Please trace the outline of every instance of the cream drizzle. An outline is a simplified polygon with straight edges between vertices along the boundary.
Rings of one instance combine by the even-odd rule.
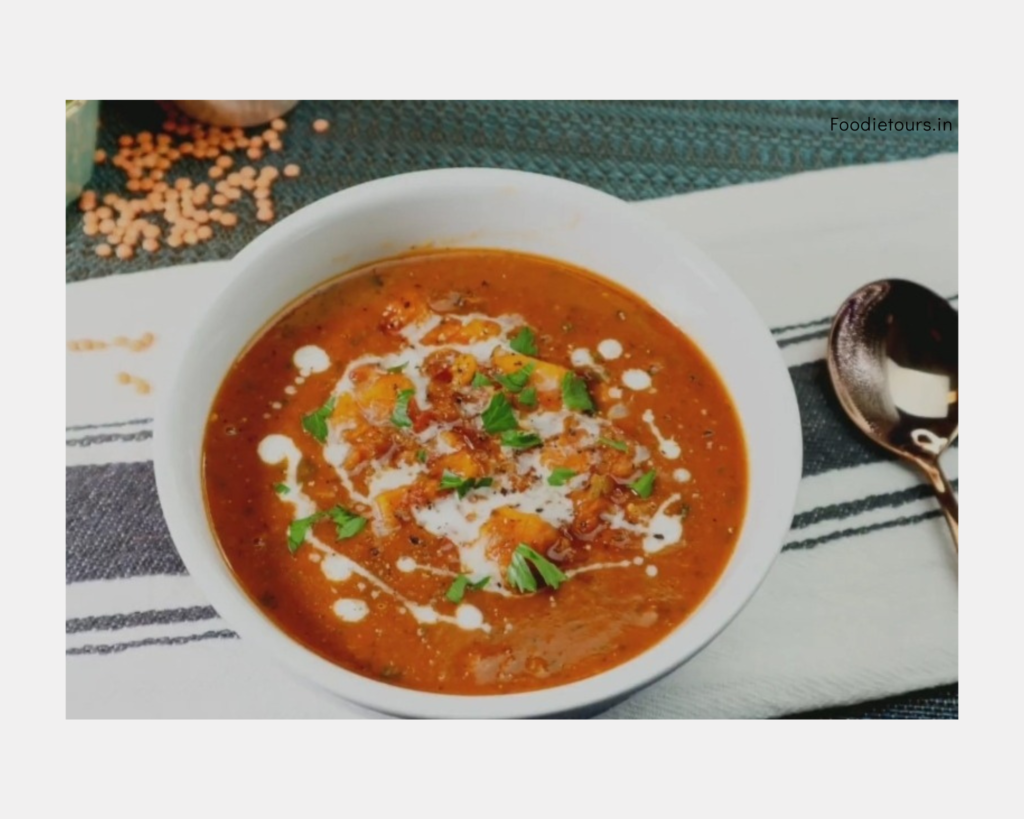
[[[654,419],[653,411],[649,409],[643,413],[642,418],[647,424],[658,442],[659,446],[659,450],[664,457],[671,460],[677,459],[681,453],[681,448],[674,439],[664,437],[656,425]]]
[[[342,620],[346,622],[358,622],[364,619],[369,612],[367,604],[363,600],[341,598],[334,603],[333,608],[336,615]]]
[[[652,380],[650,376],[646,371],[639,369],[629,369],[624,372],[622,376],[622,382],[625,386],[634,391],[642,391],[650,388],[652,384]]]
[[[293,363],[300,372],[300,376],[307,377],[312,374],[326,371],[330,365],[330,359],[327,353],[320,347],[313,345],[308,345],[297,349],[293,356]]]
[[[595,366],[595,362],[589,349],[585,348],[577,348],[571,351],[570,358],[574,367],[591,367]]]
[[[601,517],[614,529],[618,529],[642,535],[644,552],[650,554],[656,553],[681,541],[683,533],[682,518],[678,515],[668,515],[665,510],[682,497],[678,494],[674,494],[661,504],[654,516],[645,524],[635,524],[626,520],[624,512],[620,510],[612,515],[605,514]]]
[[[621,343],[615,339],[606,339],[599,343],[597,350],[604,359],[609,361],[618,359],[622,355],[623,349]]]

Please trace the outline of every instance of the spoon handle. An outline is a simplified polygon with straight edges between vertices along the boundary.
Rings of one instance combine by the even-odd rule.
[[[958,499],[949,481],[937,460],[933,461],[919,461],[920,465],[930,482],[952,533],[955,548],[958,552]]]

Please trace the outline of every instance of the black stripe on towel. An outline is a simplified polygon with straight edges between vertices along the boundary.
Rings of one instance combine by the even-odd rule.
[[[135,441],[148,440],[152,438],[153,434],[151,430],[138,430],[140,431],[129,433],[107,433],[83,436],[76,438],[70,438],[66,439],[66,446],[73,447],[86,447],[98,444],[103,444],[118,441],[128,442]]]
[[[66,427],[66,431],[77,431],[95,429],[110,428],[145,424],[152,423],[153,418],[144,418],[140,419],[134,419],[125,421],[69,426]]]
[[[175,645],[180,645],[212,639],[237,639],[238,635],[234,632],[229,630],[219,630],[215,631],[209,631],[199,634],[170,637],[152,638],[111,644],[93,645],[87,645],[66,650],[67,656],[95,654],[104,655],[119,653],[130,649],[150,646]]]
[[[795,516],[791,525],[791,530],[797,530],[827,520],[839,520],[877,509],[884,508],[897,508],[913,501],[931,497],[932,491],[927,485],[921,485],[881,494],[872,495],[856,500],[820,506],[806,512],[800,513]],[[958,480],[952,480],[953,487],[958,487]]]
[[[116,631],[126,628],[159,624],[165,624],[185,622],[196,622],[219,618],[217,613],[212,606],[194,606],[161,610],[150,610],[119,614],[66,619],[66,634],[93,631]]]
[[[822,544],[839,539],[865,535],[875,531],[912,525],[941,516],[941,510],[933,510],[911,516],[907,516],[859,527],[849,528],[832,532],[818,537],[789,543],[783,546],[783,551],[814,548]]]

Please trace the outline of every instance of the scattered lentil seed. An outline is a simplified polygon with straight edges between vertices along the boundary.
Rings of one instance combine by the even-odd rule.
[[[284,176],[293,178],[299,176],[300,172],[300,167],[296,164],[292,163],[285,166],[283,172]]]
[[[259,134],[249,138],[241,128],[222,128],[193,122],[171,112],[158,133],[146,131],[118,136],[116,151],[109,155],[101,149],[94,154],[95,162],[107,162],[122,171],[128,197],[111,192],[100,197],[95,191],[85,191],[79,200],[84,235],[102,238],[93,250],[101,257],[133,258],[137,247],[152,253],[165,244],[169,249],[212,239],[215,225],[231,228],[238,224],[238,216],[228,210],[232,202],[240,200],[245,190],[254,196],[258,221],[269,222],[275,218],[271,187],[281,172],[271,164],[258,170],[250,164],[237,168],[236,151],[257,160],[267,151],[282,151],[282,134],[288,124],[279,117]],[[187,177],[168,180],[170,170],[184,155],[211,162],[206,175],[217,182],[213,194],[208,183],[195,184]],[[297,175],[298,166],[289,165],[286,176]]]
[[[316,119],[313,124],[313,128],[316,133],[324,133],[328,130],[330,126],[329,122],[325,119]]]

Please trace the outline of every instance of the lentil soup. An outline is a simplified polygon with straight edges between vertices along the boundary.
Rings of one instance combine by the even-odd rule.
[[[682,332],[635,295],[589,272],[546,258],[496,250],[430,251],[382,261],[348,273],[300,300],[263,330],[232,366],[215,400],[205,433],[203,477],[209,516],[222,551],[244,589],[279,628],[321,656],[351,671],[400,686],[439,693],[482,694],[528,691],[576,681],[621,664],[663,639],[693,612],[721,576],[738,539],[746,504],[747,470],[742,431],[726,390],[710,363]]]

